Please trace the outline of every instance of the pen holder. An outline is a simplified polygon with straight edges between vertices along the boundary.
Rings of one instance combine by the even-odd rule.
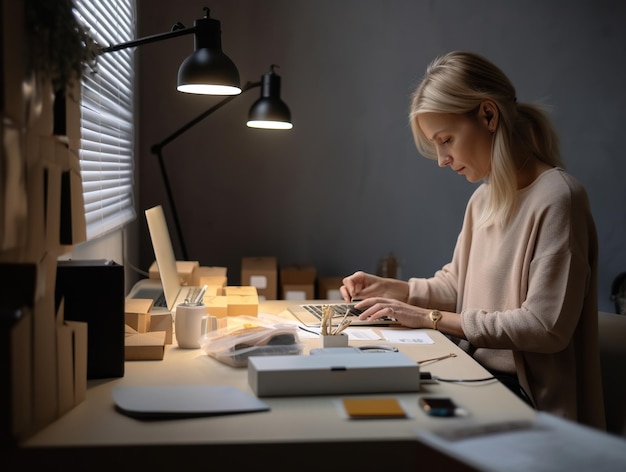
[[[322,335],[322,344],[324,348],[333,347],[347,347],[348,345],[349,336],[343,333],[335,335]]]
[[[179,348],[201,348],[201,338],[206,334],[207,330],[208,316],[206,311],[206,307],[202,304],[197,305],[185,304],[179,304],[176,309],[174,332]]]

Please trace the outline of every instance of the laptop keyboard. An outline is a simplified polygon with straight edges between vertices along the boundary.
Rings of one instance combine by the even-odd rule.
[[[153,306],[158,307],[167,307],[167,305],[164,293],[163,291],[158,297],[158,298],[154,300],[153,305]]]
[[[153,305],[155,307],[160,307],[167,308],[167,303],[164,291],[159,289],[157,294],[155,289],[151,288],[144,288],[137,291],[133,298],[148,298],[154,300]],[[187,291],[185,298],[192,301],[196,300],[200,292],[201,288],[199,287],[190,287],[192,288],[183,289]]]
[[[364,311],[354,308],[354,304],[331,303],[327,305],[321,304],[306,304],[300,305],[305,309],[321,321],[322,317],[322,311],[324,306],[331,306],[335,312],[334,318],[344,317],[349,310],[348,317],[357,317]],[[390,323],[397,323],[396,319],[389,317],[380,317],[377,322]]]
[[[334,316],[339,317],[345,316],[346,312],[350,310],[349,316],[358,316],[362,311],[355,309],[353,304],[329,304],[335,312]],[[323,307],[328,305],[318,304],[305,304],[301,306],[304,308],[315,316],[321,321],[322,317],[322,313]]]

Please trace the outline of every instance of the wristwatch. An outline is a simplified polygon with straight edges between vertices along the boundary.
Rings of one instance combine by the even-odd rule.
[[[433,324],[433,329],[437,330],[437,325],[438,321],[442,318],[442,313],[438,310],[431,310],[429,314],[429,318],[432,320]]]

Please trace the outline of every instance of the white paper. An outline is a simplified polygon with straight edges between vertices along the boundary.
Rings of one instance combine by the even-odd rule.
[[[573,472],[578,471],[609,472],[626,470],[626,441],[622,438],[571,422],[540,411],[537,415],[535,424],[526,428],[502,428],[499,432],[496,424],[491,428],[483,427],[482,431],[490,433],[479,434],[480,429],[476,429],[477,434],[466,436],[462,439],[452,440],[446,439],[446,435],[439,435],[430,431],[421,430],[417,432],[418,439],[483,471],[532,472]]]
[[[384,339],[390,342],[400,343],[421,344],[434,344],[434,342],[430,336],[425,332],[412,329],[380,329],[381,334],[383,335]]]

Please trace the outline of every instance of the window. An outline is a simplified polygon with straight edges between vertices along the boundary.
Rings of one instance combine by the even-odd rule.
[[[134,106],[133,87],[134,79],[133,48],[122,50],[98,56],[96,73],[87,72],[83,77],[81,107],[81,146],[79,151],[88,240],[120,228],[135,218],[133,189],[134,179],[133,174],[134,170],[133,155],[135,142],[134,135]],[[73,0],[78,18],[85,23],[91,35],[99,45],[106,46],[126,42],[135,38],[135,0]]]

